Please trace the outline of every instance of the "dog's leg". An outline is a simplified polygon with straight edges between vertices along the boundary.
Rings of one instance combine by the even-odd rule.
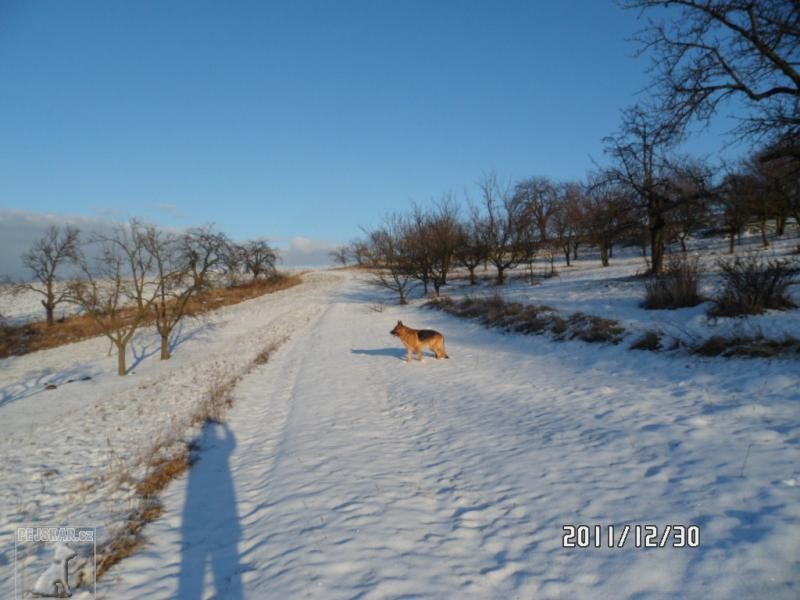
[[[409,348],[407,350],[407,361],[408,363],[412,362],[412,350],[413,349]]]
[[[424,362],[423,357],[423,353],[422,349],[420,349],[416,351],[418,355],[418,358],[419,362]]]

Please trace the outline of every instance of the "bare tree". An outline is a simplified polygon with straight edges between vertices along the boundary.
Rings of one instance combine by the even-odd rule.
[[[432,238],[428,234],[428,226],[429,216],[419,205],[414,204],[408,219],[405,221],[403,231],[404,245],[407,250],[406,262],[408,270],[412,278],[417,280],[423,285],[423,294],[428,295],[429,286],[433,278],[433,255],[434,251]]]
[[[688,123],[696,119],[707,121],[725,105],[731,106],[733,100],[739,100],[746,111],[739,127],[739,135],[784,141],[766,159],[782,156],[800,156],[800,4],[795,0],[623,0],[622,5],[648,15],[647,25],[638,35],[641,53],[650,52],[652,56],[653,89],[658,99],[657,111],[663,124],[676,131],[684,130]]]
[[[222,251],[221,264],[227,285],[231,286],[239,283],[243,272],[245,268],[245,248],[241,245],[229,240]]]
[[[607,150],[614,162],[613,166],[606,170],[606,178],[610,184],[624,187],[644,211],[649,235],[652,273],[658,274],[662,270],[669,212],[682,203],[697,201],[708,196],[708,170],[698,167],[698,163],[669,156],[674,140],[672,133],[660,126],[654,125],[647,112],[638,106],[624,112],[622,128],[617,137],[606,138]],[[688,178],[694,182],[692,186],[683,185]]]
[[[571,253],[577,255],[577,248],[582,233],[581,228],[583,221],[584,191],[582,185],[576,182],[568,182],[561,185],[559,191],[558,202],[550,218],[551,229],[555,244],[564,255],[566,266],[571,266]]]
[[[687,240],[690,235],[709,223],[709,207],[717,190],[711,184],[713,171],[703,160],[685,158],[673,161],[670,165],[669,182],[668,192],[670,199],[666,215],[667,225],[665,238],[669,242],[677,240],[683,253],[687,252]]]
[[[363,266],[369,261],[369,249],[367,243],[362,240],[357,239],[350,242],[347,247],[347,251],[354,261],[357,266]]]
[[[186,233],[178,238],[178,254],[190,271],[194,288],[199,291],[211,285],[214,275],[219,275],[223,269],[230,241],[224,233],[216,231],[211,225],[206,226],[189,229]]]
[[[487,254],[486,242],[481,232],[485,227],[479,209],[471,205],[469,218],[458,225],[457,240],[454,251],[454,257],[457,263],[468,269],[469,273],[470,285],[476,285],[475,269],[486,260]]]
[[[583,216],[587,242],[598,247],[600,252],[602,266],[609,266],[613,247],[627,231],[635,228],[639,223],[636,204],[621,186],[610,184],[602,180],[587,187],[584,205]]]
[[[481,221],[481,235],[487,250],[486,255],[497,271],[497,284],[502,285],[505,281],[505,271],[519,264],[525,258],[525,248],[521,242],[521,237],[524,227],[525,210],[519,198],[511,194],[507,186],[500,185],[495,174],[490,173],[479,183],[484,217]]]
[[[273,248],[264,240],[253,240],[245,243],[242,247],[243,251],[243,260],[246,271],[252,275],[252,280],[255,281],[261,275],[265,275],[274,272],[277,259],[277,254]]]
[[[118,375],[123,376],[127,374],[126,357],[127,347],[135,332],[144,321],[158,291],[158,287],[147,277],[152,260],[145,244],[145,227],[133,220],[128,227],[122,225],[115,228],[113,235],[96,235],[93,242],[99,246],[100,254],[91,265],[83,255],[79,259],[83,279],[71,283],[69,287],[69,300],[81,307],[84,312],[97,323],[116,348],[118,356]]]
[[[373,283],[390,290],[398,294],[400,304],[407,304],[407,293],[412,280],[412,270],[410,265],[409,226],[405,219],[398,215],[392,215],[385,218],[382,226],[368,234],[368,239],[366,243],[368,249],[370,270],[373,274]]]
[[[349,261],[350,256],[348,247],[343,245],[344,246],[339,246],[329,252],[329,256],[335,263],[339,263],[342,267],[346,267]]]
[[[146,311],[146,289],[154,258],[149,254],[145,241],[147,226],[137,219],[131,219],[127,224],[120,224],[113,227],[110,233],[95,233],[92,237],[92,241],[100,244],[104,251],[109,248],[114,248],[116,252],[125,263],[130,287],[133,291],[132,298],[136,303],[140,312]]]
[[[439,295],[442,286],[447,285],[447,277],[452,265],[455,251],[458,243],[459,224],[458,217],[458,208],[451,196],[447,195],[427,210],[414,206],[408,231],[411,266],[414,276],[422,282],[427,294],[428,283],[433,284],[435,295]]]
[[[549,178],[540,176],[523,180],[515,185],[514,200],[519,207],[521,212],[517,218],[517,227],[519,231],[519,243],[523,262],[527,263],[531,282],[533,284],[533,262],[539,253],[543,251],[550,262],[550,274],[555,274],[553,249],[551,245],[550,232],[551,219],[557,209],[558,201],[557,187]]]
[[[180,236],[159,230],[151,226],[145,229],[144,243],[153,260],[153,277],[157,292],[151,303],[161,343],[160,360],[168,360],[171,356],[172,335],[179,323],[188,315],[191,298],[202,291],[208,284],[209,272],[220,258],[210,249],[218,247],[220,240],[219,235],[209,235],[209,229],[192,230]]]
[[[776,234],[780,237],[784,234],[787,218],[793,216],[796,223],[800,225],[800,157],[783,156],[766,161],[761,159],[773,152],[772,148],[766,148],[756,156],[754,160],[758,165],[759,171],[766,181],[769,188],[776,196],[777,206]]]
[[[528,223],[537,230],[537,238],[544,243],[549,240],[549,233],[550,219],[557,210],[559,198],[557,185],[547,177],[540,176],[523,180],[515,185],[515,197],[527,214]]]
[[[49,227],[44,236],[34,243],[31,248],[21,255],[21,259],[24,266],[33,272],[36,282],[23,282],[13,285],[14,294],[29,290],[44,296],[40,301],[46,312],[46,321],[48,326],[52,326],[54,322],[54,312],[57,305],[65,301],[67,293],[67,286],[58,286],[57,280],[60,268],[66,264],[77,260],[79,249],[79,229],[69,226],[61,227],[53,225]]]
[[[723,225],[726,232],[729,236],[729,253],[734,254],[736,241],[744,230],[751,217],[751,200],[757,189],[756,183],[752,177],[740,172],[731,172],[725,178],[720,188],[720,192],[716,198],[717,204],[721,205]]]

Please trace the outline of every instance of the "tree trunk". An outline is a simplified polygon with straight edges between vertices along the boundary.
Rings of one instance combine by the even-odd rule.
[[[472,267],[468,267],[469,271],[470,283],[470,285],[476,285],[475,274],[475,270],[476,266],[470,266]]]
[[[786,221],[786,215],[779,215],[776,220],[776,235],[780,237],[784,235],[785,231]]]
[[[161,334],[161,354],[160,356],[161,360],[167,360],[170,358],[169,335]]]
[[[729,254],[734,254],[735,248],[735,231],[732,230],[730,234],[729,243]]]
[[[664,223],[661,217],[657,216],[651,226],[651,269],[653,274],[659,274],[662,272],[664,252]]]
[[[118,355],[118,376],[124,376],[127,374],[126,361],[126,344],[122,343],[115,342],[117,347]]]
[[[54,306],[44,303],[43,302],[46,312],[46,318],[47,326],[49,327],[54,325]]]
[[[682,252],[684,254],[688,253],[687,252],[687,249],[685,237],[682,236],[678,238],[681,246]]]
[[[502,286],[505,282],[505,278],[504,273],[505,268],[500,266],[496,266],[497,270],[497,284]]]
[[[570,249],[568,244],[564,249],[564,253],[565,257],[566,265],[568,268],[570,265]]]
[[[760,223],[760,228],[762,240],[763,247],[768,247],[770,244],[767,235],[766,219],[762,219]]]
[[[580,245],[576,242],[573,246],[573,250],[572,259],[574,260],[578,260],[578,245]]]
[[[608,255],[609,259],[613,258],[613,244],[609,244],[608,251]]]
[[[602,244],[600,248],[601,252],[601,263],[603,267],[609,267],[609,250],[607,244]]]

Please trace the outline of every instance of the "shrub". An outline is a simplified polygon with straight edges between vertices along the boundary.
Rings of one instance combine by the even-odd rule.
[[[698,292],[698,259],[688,259],[681,255],[672,255],[662,273],[648,279],[645,284],[646,295],[644,303],[644,307],[648,309],[673,309],[677,308],[695,306],[703,301]]]
[[[692,349],[694,353],[706,356],[721,356],[729,357],[733,356],[757,358],[770,358],[780,356],[788,356],[800,353],[800,340],[788,335],[781,339],[772,339],[764,337],[762,333],[754,336],[746,337],[735,336],[727,338],[717,335],[710,338]]]
[[[713,300],[713,305],[708,313],[712,316],[736,316],[762,313],[769,309],[785,310],[796,306],[789,294],[789,286],[795,283],[795,277],[800,269],[789,261],[776,259],[765,261],[754,255],[738,257],[732,261],[719,261],[723,283],[723,288]]]
[[[587,342],[600,342],[616,344],[620,342],[624,334],[624,328],[615,320],[607,319],[578,312],[570,316],[567,322],[570,338],[577,338]]]
[[[647,331],[644,335],[637,340],[631,345],[631,349],[642,350],[657,351],[661,349],[661,336],[659,332],[653,331]]]

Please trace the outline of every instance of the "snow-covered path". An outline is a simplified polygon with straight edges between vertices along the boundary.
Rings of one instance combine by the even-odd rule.
[[[165,516],[147,527],[148,542],[142,551],[112,570],[98,587],[105,598],[597,598],[796,598],[800,593],[800,435],[795,365],[776,361],[698,361],[528,337],[504,336],[435,312],[393,306],[380,313],[369,308],[372,292],[355,278],[330,291],[329,305],[269,361],[242,380],[227,424],[207,427],[198,464],[165,492]],[[562,548],[562,523],[612,524],[699,524],[702,547],[652,549]],[[416,327],[433,327],[445,331],[452,360],[405,364],[403,351],[388,333],[398,317]]]

